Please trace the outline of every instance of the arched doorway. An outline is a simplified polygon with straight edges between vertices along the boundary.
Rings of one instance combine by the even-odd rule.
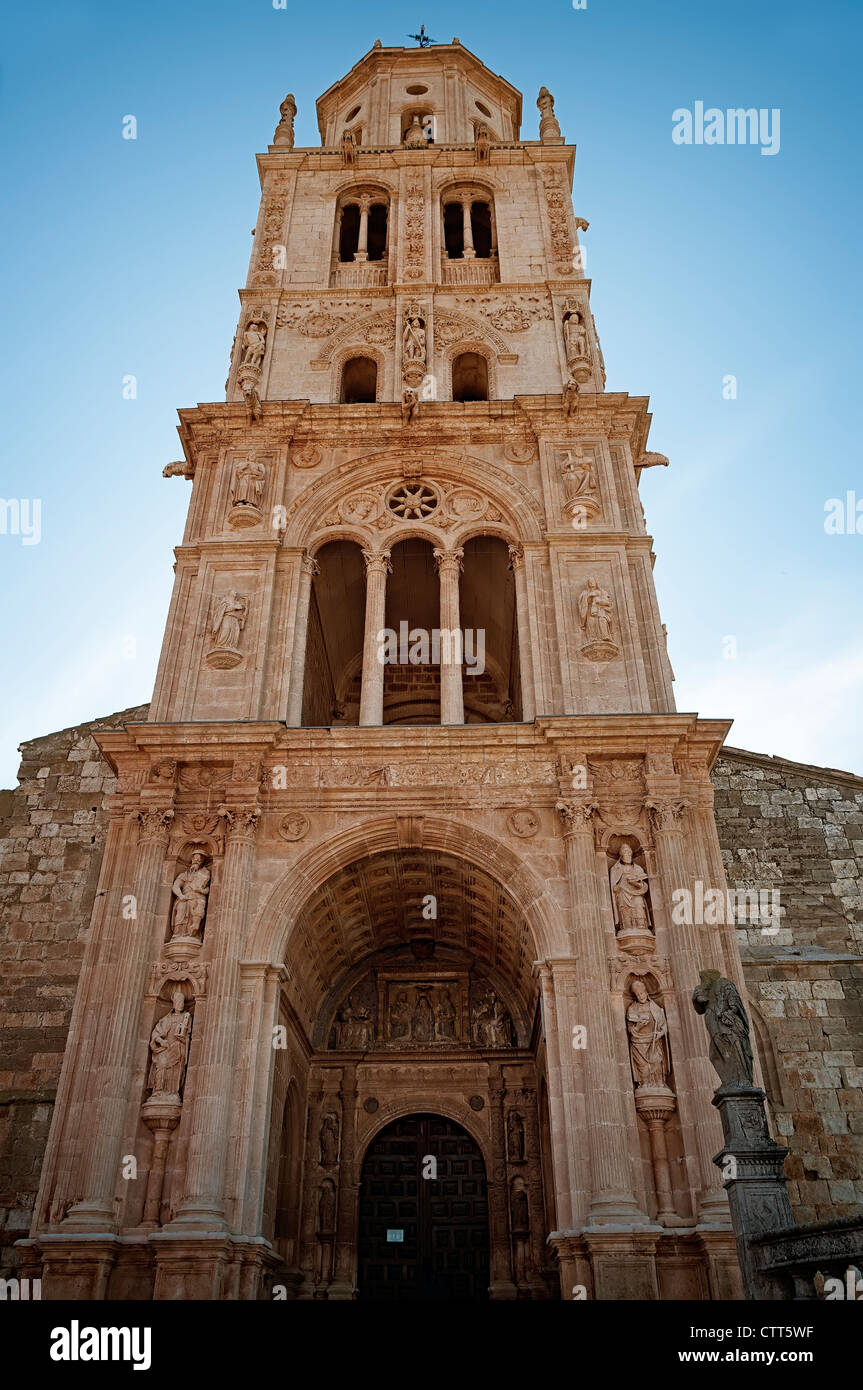
[[[379,1132],[368,1147],[362,1167],[359,1204],[357,1297],[363,1300],[390,1301],[450,1300],[473,1301],[488,1299],[490,1253],[486,1170],[481,1150],[475,1140],[457,1122],[437,1114],[411,1114],[395,1120]]]

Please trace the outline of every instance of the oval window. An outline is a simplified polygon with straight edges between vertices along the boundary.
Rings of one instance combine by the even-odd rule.
[[[361,105],[356,105],[345,118],[345,122],[348,123],[354,120],[361,110]]]
[[[487,117],[491,117],[492,113],[484,104],[477,100],[475,104],[477,108],[483,115]]]
[[[428,92],[429,89],[427,85],[418,84],[416,85],[408,86],[406,89],[407,94],[412,95],[422,95]]]

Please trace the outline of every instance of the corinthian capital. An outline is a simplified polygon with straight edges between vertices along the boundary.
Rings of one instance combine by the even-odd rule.
[[[319,567],[315,559],[309,552],[305,552],[301,558],[301,567],[304,573],[312,577],[319,575],[320,571]]]
[[[463,548],[448,550],[441,548],[434,548],[433,553],[436,569],[439,574],[448,572],[457,574],[462,572],[464,552]]]
[[[514,571],[520,570],[524,565],[524,551],[521,543],[511,543],[507,546],[510,558],[508,567]]]
[[[572,834],[580,832],[589,832],[591,828],[593,815],[599,808],[598,802],[587,799],[567,799],[558,799],[556,803],[556,809],[561,816],[566,834]]]
[[[220,806],[218,816],[224,820],[228,841],[241,841],[254,842],[261,812],[259,808],[251,807],[231,808],[227,806]]]
[[[648,812],[654,829],[660,832],[672,832],[680,829],[680,823],[684,813],[691,803],[682,799],[664,798],[648,798],[644,804]]]
[[[363,548],[362,553],[366,568],[367,577],[373,574],[388,574],[392,572],[391,559],[391,553],[388,549],[379,552]]]
[[[139,843],[151,843],[167,845],[169,828],[175,814],[172,809],[163,807],[146,807],[138,811],[136,816],[139,826]]]

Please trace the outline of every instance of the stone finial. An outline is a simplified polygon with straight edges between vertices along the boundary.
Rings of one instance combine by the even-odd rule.
[[[562,143],[561,129],[554,112],[554,98],[544,85],[540,90],[536,103],[540,113],[540,141],[544,143]]]
[[[748,1017],[735,984],[715,970],[701,970],[700,983],[693,992],[692,1003],[697,1013],[705,1015],[705,1022],[710,1039],[709,1058],[719,1076],[723,1088],[751,1088],[753,1084],[753,1058]]]

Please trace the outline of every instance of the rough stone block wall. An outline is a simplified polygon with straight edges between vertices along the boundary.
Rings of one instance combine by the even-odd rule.
[[[753,923],[737,930],[777,1137],[792,1150],[786,1162],[791,1200],[799,1223],[857,1215],[863,1210],[863,779],[845,773],[727,749],[714,768],[716,812],[729,888],[779,890],[780,930],[772,936]]]
[[[116,783],[91,737],[91,730],[146,718],[147,706],[142,706],[23,743],[18,789],[0,792],[0,1118],[0,1269],[17,1263],[11,1244],[28,1232],[103,851],[107,813],[104,802]]]

